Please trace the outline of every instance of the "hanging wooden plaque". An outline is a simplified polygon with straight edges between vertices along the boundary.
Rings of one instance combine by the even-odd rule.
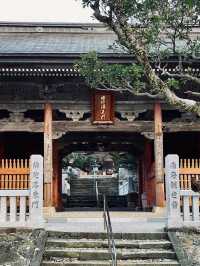
[[[92,99],[92,120],[93,124],[113,124],[114,122],[114,97],[112,93],[107,91],[97,91],[93,94]]]

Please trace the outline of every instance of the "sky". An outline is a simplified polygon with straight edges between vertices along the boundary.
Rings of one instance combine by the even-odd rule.
[[[81,0],[0,0],[0,21],[23,22],[68,22],[72,23],[85,22],[97,22],[91,18],[93,12],[89,8],[85,9],[81,6]]]

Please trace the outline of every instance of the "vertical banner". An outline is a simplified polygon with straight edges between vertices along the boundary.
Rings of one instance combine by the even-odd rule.
[[[93,94],[92,99],[92,120],[93,124],[113,124],[114,122],[114,97],[112,93],[107,91],[97,91]]]
[[[44,225],[43,212],[43,157],[40,155],[32,155],[30,159],[30,179],[31,183],[30,190],[30,226],[33,227],[43,227]]]
[[[167,223],[168,228],[176,228],[181,226],[181,222],[180,201],[180,194],[179,173],[179,156],[177,155],[171,154],[166,156],[165,161],[165,170],[166,190],[167,209],[167,213],[168,225]]]

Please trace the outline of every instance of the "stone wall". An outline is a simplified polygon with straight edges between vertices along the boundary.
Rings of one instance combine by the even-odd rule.
[[[181,266],[200,266],[200,233],[199,229],[191,228],[184,228],[177,230],[173,230],[173,229],[168,232],[170,240],[172,241],[175,250]]]
[[[0,231],[0,265],[4,266],[39,266],[41,262],[45,244],[47,236],[47,233],[43,230],[37,229],[32,231],[30,230],[25,230],[7,229]]]

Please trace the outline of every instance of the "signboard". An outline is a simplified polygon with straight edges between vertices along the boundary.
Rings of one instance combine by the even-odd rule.
[[[112,93],[107,91],[97,91],[93,94],[92,99],[92,120],[93,124],[113,124],[114,122],[114,97]]]

